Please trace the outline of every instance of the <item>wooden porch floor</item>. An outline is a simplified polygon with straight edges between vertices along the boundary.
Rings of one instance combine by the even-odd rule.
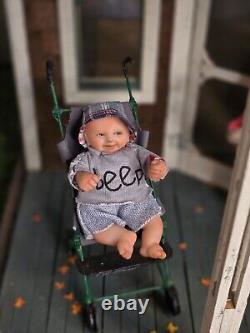
[[[75,266],[70,264],[67,249],[68,234],[72,221],[72,212],[70,191],[63,173],[29,173],[25,186],[19,210],[1,290],[0,309],[0,333],[53,333],[88,332],[83,323],[81,314],[72,314],[72,305],[82,300],[81,277],[76,270]],[[158,295],[138,295],[137,298],[150,298],[149,304],[144,315],[139,315],[137,311],[101,311],[101,305],[97,304],[97,318],[99,333],[146,332],[153,330],[166,333],[166,325],[171,322],[178,326],[179,333],[198,333],[207,292],[207,287],[201,283],[201,279],[209,278],[226,197],[225,194],[203,183],[178,173],[171,173],[161,185],[160,189],[161,199],[166,205],[168,217],[168,238],[174,250],[174,255],[169,264],[173,279],[178,290],[182,309],[180,316],[173,317],[167,310],[163,299]],[[125,288],[138,286],[142,287],[159,280],[158,270],[153,265],[131,272],[112,275],[102,278],[91,278],[91,284],[96,295],[110,294]],[[250,312],[248,309],[241,326],[241,333],[250,333]],[[185,251],[179,249],[179,243],[187,244]],[[65,294],[74,298],[70,300],[65,299]],[[97,251],[92,247],[89,251]],[[79,308],[75,306],[76,313]]]

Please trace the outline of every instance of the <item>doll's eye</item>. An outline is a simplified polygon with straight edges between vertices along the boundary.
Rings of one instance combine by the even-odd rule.
[[[104,133],[98,133],[97,136],[102,137],[104,136]]]
[[[123,133],[121,131],[117,131],[113,133],[116,135],[121,135]]]

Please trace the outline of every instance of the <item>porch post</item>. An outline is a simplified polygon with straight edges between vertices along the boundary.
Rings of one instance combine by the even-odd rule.
[[[202,323],[201,332],[206,333],[210,332],[213,333],[234,333],[238,332],[245,309],[250,289],[250,264],[249,260],[250,248],[249,237],[250,239],[250,197],[249,193],[250,175],[250,92],[248,92],[248,97],[244,117],[244,123],[241,141],[238,148],[228,196],[220,234],[218,244],[210,286]]]
[[[23,0],[4,0],[5,10],[6,14],[10,45],[16,89],[17,98],[20,118],[25,163],[27,170],[39,170],[41,167],[41,160],[39,143],[38,138],[38,134],[37,121],[35,113],[35,104],[31,69],[26,28]]]

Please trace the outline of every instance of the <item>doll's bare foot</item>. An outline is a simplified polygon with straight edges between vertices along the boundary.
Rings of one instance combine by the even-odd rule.
[[[147,247],[141,247],[140,252],[141,255],[145,257],[148,257],[156,259],[164,259],[166,258],[166,254],[162,248],[159,244],[154,243]]]
[[[133,251],[133,248],[137,237],[135,232],[130,231],[126,230],[123,234],[121,239],[117,241],[117,249],[119,253],[122,257],[126,259],[130,259],[132,255]]]

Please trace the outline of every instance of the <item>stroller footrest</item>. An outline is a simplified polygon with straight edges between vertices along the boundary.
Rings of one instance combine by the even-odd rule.
[[[161,245],[168,256],[164,259],[157,259],[142,257],[139,252],[139,247],[135,247],[133,254],[131,259],[127,260],[120,256],[118,252],[110,252],[104,255],[91,256],[83,261],[77,260],[77,267],[80,273],[86,275],[90,275],[101,276],[112,273],[125,271],[134,269],[142,265],[151,264],[157,262],[163,262],[163,260],[168,260],[172,255],[173,251],[169,244],[166,242]]]

